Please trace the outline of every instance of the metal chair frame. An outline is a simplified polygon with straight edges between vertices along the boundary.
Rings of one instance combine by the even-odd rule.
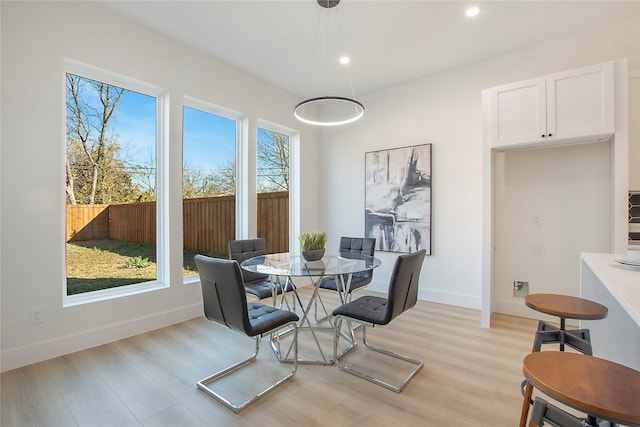
[[[280,385],[294,376],[297,370],[298,349],[297,342],[298,333],[297,322],[292,321],[258,336],[254,337],[255,343],[255,351],[251,356],[220,371],[197,382],[197,387],[204,392],[218,401],[237,414],[242,410],[276,388]],[[255,362],[260,349],[260,342],[263,336],[267,335],[271,336],[280,330],[285,328],[291,328],[294,334],[293,343],[294,354],[292,371],[284,377],[273,383],[245,402],[237,404],[209,387],[210,384],[238,370]]]
[[[336,327],[336,337],[334,340],[334,363],[340,369],[354,375],[398,393],[400,393],[411,379],[423,368],[425,362],[382,348],[373,346],[368,343],[366,337],[367,326],[375,326],[374,324],[366,323],[361,323],[362,327],[362,342],[366,349],[373,351],[407,362],[416,366],[405,378],[400,384],[393,384],[371,374],[354,368],[345,364],[340,364],[340,359],[357,346],[354,340],[346,350],[339,354],[337,353],[338,343],[338,338],[341,334],[340,333],[341,324],[343,320],[352,319],[342,316],[337,316]],[[350,331],[353,328],[349,327]]]
[[[334,331],[334,363],[339,369],[354,375],[395,392],[400,393],[411,379],[423,368],[424,362],[383,348],[370,345],[367,341],[367,326],[386,325],[405,311],[413,307],[416,303],[420,272],[426,251],[422,250],[412,254],[402,255],[397,258],[393,269],[387,298],[371,297],[364,296],[337,308],[332,312],[336,319]],[[338,344],[341,333],[341,326],[345,319],[349,324],[349,330],[353,331],[351,321],[362,323],[362,341],[366,349],[415,365],[414,369],[398,384],[393,384],[369,372],[365,372],[344,364],[340,360],[344,355],[356,347],[355,339],[346,350],[338,355]],[[368,310],[384,307],[384,312],[380,310],[381,317],[371,316],[371,311],[363,312],[357,308],[360,303],[363,307],[369,304]]]

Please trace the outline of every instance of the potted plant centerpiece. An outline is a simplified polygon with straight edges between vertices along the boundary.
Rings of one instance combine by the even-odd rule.
[[[299,240],[301,245],[302,253],[303,258],[308,261],[315,261],[320,260],[324,256],[325,250],[325,246],[328,237],[326,232],[306,232],[299,236]]]

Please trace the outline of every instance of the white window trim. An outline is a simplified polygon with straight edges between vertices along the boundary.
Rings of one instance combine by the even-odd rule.
[[[71,59],[65,58],[62,78],[63,102],[66,102],[66,74],[72,74],[124,88],[156,98],[156,162],[157,166],[156,177],[156,245],[157,260],[156,280],[74,295],[67,295],[66,264],[66,252],[64,248],[65,240],[64,235],[65,223],[61,225],[63,246],[62,257],[63,274],[61,279],[63,300],[63,307],[67,307],[128,296],[169,287],[170,279],[169,259],[168,186],[168,159],[169,95],[167,89],[156,86]],[[63,133],[62,140],[66,145],[66,108],[62,108]],[[61,206],[65,210],[65,201],[63,193]],[[63,150],[62,162],[64,166],[66,150]],[[62,176],[60,182],[65,182]],[[63,165],[62,171],[66,170]]]

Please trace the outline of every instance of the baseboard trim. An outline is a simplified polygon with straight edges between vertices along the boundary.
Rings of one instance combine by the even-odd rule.
[[[420,299],[432,302],[479,310],[481,309],[481,298],[472,296],[426,289],[420,289],[418,295],[419,299]]]
[[[0,372],[6,371],[97,346],[129,337],[198,317],[203,315],[202,303],[192,305],[123,322],[59,338],[49,340],[31,345],[4,351],[0,354]]]
[[[559,323],[559,317],[545,314],[532,309],[528,307],[524,304],[523,298],[515,298],[512,300],[504,300],[494,301],[492,308],[492,313],[497,313],[520,317],[546,321],[552,323]],[[569,326],[578,326],[578,321],[573,319],[567,319],[565,323]]]
[[[481,298],[472,296],[428,289],[419,289],[418,294],[418,298],[421,300],[455,306],[479,310],[481,309]],[[388,284],[384,284],[372,282],[367,289],[369,289],[376,292],[387,293],[388,289]]]

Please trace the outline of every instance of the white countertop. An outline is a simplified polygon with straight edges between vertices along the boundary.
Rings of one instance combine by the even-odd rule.
[[[626,259],[626,255],[614,254],[592,253],[582,253],[582,260],[587,264],[602,283],[640,328],[640,268],[622,265],[615,260]]]

